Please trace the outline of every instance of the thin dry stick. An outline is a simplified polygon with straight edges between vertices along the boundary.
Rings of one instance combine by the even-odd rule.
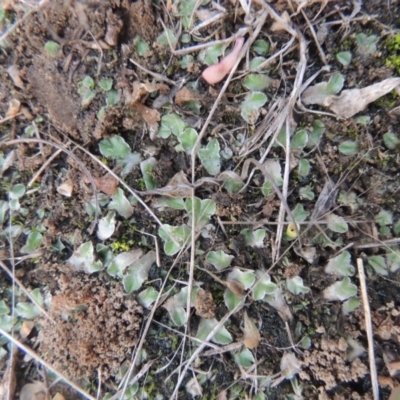
[[[196,33],[198,30],[202,29],[211,24],[224,17],[225,15],[225,13],[224,12],[220,12],[207,20],[199,24],[192,29],[189,33],[190,34]]]
[[[370,307],[367,292],[365,275],[363,263],[362,258],[357,258],[357,264],[359,276],[361,293],[364,311],[366,332],[367,334],[368,346],[368,350],[370,366],[370,371],[374,400],[379,400],[379,394],[378,379],[375,361],[373,335]]]
[[[196,232],[195,225],[196,220],[195,211],[195,194],[193,188],[192,191],[191,197],[192,205],[192,211],[191,216],[192,220],[191,229],[191,251],[190,256],[189,275],[188,280],[187,311],[187,318],[185,326],[185,334],[183,338],[181,357],[179,369],[179,380],[181,371],[180,366],[182,365],[185,352],[185,348],[186,340],[190,326],[190,319],[191,299],[193,284],[194,277],[195,251]]]
[[[38,178],[51,162],[63,151],[62,149],[58,149],[52,156],[47,159],[47,160],[38,171],[37,171],[29,182],[27,186],[28,188],[32,186]]]
[[[320,55],[321,61],[326,65],[328,64],[323,50],[319,42],[313,26],[307,16],[303,9],[301,12],[306,21],[308,25],[312,35],[314,39],[314,41],[316,45]]]
[[[18,116],[22,115],[21,111],[20,113],[18,113],[14,115],[6,117],[0,120],[0,124],[1,124],[9,120],[16,118]]]
[[[172,85],[176,85],[177,83],[174,81],[167,78],[163,75],[153,72],[142,66],[134,60],[133,59],[129,59],[134,65],[148,74],[152,76],[157,80],[159,81],[163,81],[167,83]]]
[[[272,256],[273,260],[279,259],[279,255],[283,233],[283,229],[284,227],[283,223],[285,218],[285,211],[287,207],[288,209],[287,202],[288,188],[289,184],[290,166],[290,128],[289,117],[286,120],[286,137],[285,160],[285,165],[283,181],[282,193],[283,201],[281,198],[281,203],[279,212],[278,217],[278,224],[276,233],[275,244],[272,249]],[[296,222],[293,217],[293,226],[296,230],[297,237],[299,238],[299,235]]]
[[[96,400],[96,398],[87,393],[73,382],[64,376],[45,361],[39,357],[36,353],[9,334],[0,327],[0,334],[7,338],[7,339],[13,343],[20,349],[34,359],[45,368],[57,375],[66,383],[70,386],[80,394],[86,398],[90,400]]]
[[[379,241],[378,243],[370,243],[366,244],[354,245],[354,248],[357,249],[373,248],[385,246],[387,249],[391,249],[387,246],[394,245],[400,243],[400,238],[394,238],[392,239],[387,240],[383,241]]]

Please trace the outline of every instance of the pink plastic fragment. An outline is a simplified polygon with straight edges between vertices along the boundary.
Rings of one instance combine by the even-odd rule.
[[[228,73],[230,72],[237,60],[239,54],[244,43],[244,37],[241,37],[236,40],[235,45],[233,49],[230,54],[223,58],[220,62],[205,69],[202,76],[206,81],[209,85],[215,84],[223,80]]]

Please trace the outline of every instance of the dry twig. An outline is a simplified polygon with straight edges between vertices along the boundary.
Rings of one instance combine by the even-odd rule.
[[[373,392],[374,400],[379,400],[379,392],[378,379],[375,361],[374,348],[373,332],[372,327],[370,307],[368,297],[366,285],[366,281],[363,263],[362,258],[357,258],[357,264],[359,276],[361,294],[364,311],[366,334],[367,332],[368,347],[368,351],[370,366],[370,372]]]

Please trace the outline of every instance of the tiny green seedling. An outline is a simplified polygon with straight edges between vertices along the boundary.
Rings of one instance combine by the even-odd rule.
[[[348,230],[348,225],[344,218],[333,213],[331,213],[326,216],[327,225],[329,229],[333,232],[340,233],[346,233]]]
[[[81,96],[81,104],[82,108],[84,108],[88,107],[94,98],[96,94],[95,90],[94,89],[95,85],[94,81],[90,76],[86,76],[82,81],[78,83],[78,92]]]
[[[168,29],[165,31],[160,35],[158,37],[156,41],[157,43],[158,44],[164,47],[168,47],[169,49],[170,44],[174,49],[176,45],[178,41],[178,40],[174,33],[171,29]]]
[[[74,251],[72,255],[67,261],[68,265],[69,264],[78,270],[82,270],[90,274],[99,271],[103,269],[103,265],[101,261],[95,261],[94,250],[93,245],[91,241],[81,244],[78,249]]]
[[[219,61],[218,57],[220,57],[223,53],[223,45],[221,44],[217,44],[207,48],[206,50],[200,51],[200,52],[198,57],[199,61],[207,65],[207,66],[211,66],[217,64]]]
[[[128,156],[131,151],[130,146],[126,142],[121,136],[114,135],[109,138],[101,140],[99,146],[100,153],[106,157],[114,159],[122,159]]]
[[[360,33],[356,35],[357,52],[360,56],[364,56],[369,55],[376,52],[377,50],[377,44],[379,40],[378,36],[376,35],[372,35],[368,36],[364,33]]]
[[[393,214],[391,211],[383,210],[383,209],[375,216],[375,220],[380,226],[384,226],[393,224]]]
[[[146,57],[149,53],[150,48],[149,46],[141,37],[137,36],[136,36],[133,41],[137,54],[141,57]]]
[[[256,277],[253,272],[248,271],[242,272],[239,268],[235,268],[227,275],[227,282],[231,282],[234,283],[238,282],[243,290],[246,290],[252,287],[256,279]],[[244,297],[244,294],[234,293],[228,286],[224,292],[224,301],[228,309],[231,311],[239,305],[242,301]]]
[[[185,121],[176,113],[169,113],[171,114],[164,115],[161,119],[160,128],[157,134],[160,138],[166,139],[172,134],[178,136],[183,133],[187,125]]]
[[[134,211],[133,207],[130,202],[126,197],[122,189],[118,188],[116,193],[112,196],[112,201],[108,204],[108,208],[112,210],[115,210],[118,214],[127,219],[131,217]]]
[[[46,53],[47,56],[51,58],[55,58],[58,56],[60,48],[59,44],[55,42],[51,41],[47,41],[45,44],[44,49]]]
[[[8,208],[12,211],[19,211],[21,208],[19,200],[25,193],[26,190],[24,185],[22,184],[15,184],[10,190],[8,194],[9,200]],[[4,205],[3,208],[4,210]]]
[[[170,317],[172,321],[175,325],[180,326],[184,325],[187,319],[187,313],[186,309],[187,307],[188,291],[188,287],[185,287],[177,293],[166,301],[163,306],[168,312]],[[192,288],[190,302],[190,307],[193,307],[197,292],[200,289],[196,286]]]
[[[326,98],[332,95],[335,95],[341,91],[343,87],[344,83],[344,76],[339,73],[334,73],[330,78],[328,82],[322,82],[315,85],[307,88],[303,93],[303,101],[305,105],[311,104],[315,104],[324,105]]]
[[[188,224],[192,226],[192,218],[194,214],[194,223],[195,231],[197,232],[203,228],[208,222],[211,217],[215,213],[216,209],[216,205],[215,201],[208,199],[203,200],[195,196],[192,203],[192,198],[188,198],[185,203],[185,208],[189,216],[189,220]]]
[[[250,350],[245,347],[241,352],[237,354],[233,354],[235,362],[240,366],[244,368],[248,368],[252,366],[255,362],[254,356],[253,355]]]
[[[346,67],[350,65],[352,58],[352,53],[349,51],[345,51],[337,53],[336,58],[342,65]]]
[[[249,69],[251,72],[255,72],[258,71],[260,65],[261,66],[266,60],[266,58],[262,57],[255,57],[250,61],[249,65]]]
[[[164,250],[167,256],[171,256],[175,255],[190,239],[191,231],[190,227],[186,225],[177,226],[173,226],[166,224],[159,228],[158,233],[161,238],[164,242]]]
[[[130,147],[122,137],[117,135],[114,135],[109,138],[103,140],[99,144],[99,149],[101,154],[106,157],[115,160],[118,166],[123,166],[121,173],[122,176],[126,175],[132,171],[133,167],[139,164],[141,160],[140,153],[132,153]]]
[[[132,263],[128,268],[125,274],[124,273],[123,284],[124,288],[127,293],[131,293],[137,290],[142,286],[143,282],[147,280],[149,272],[151,267],[156,261],[156,251],[150,251],[138,260]]]
[[[286,286],[289,291],[295,295],[305,294],[311,291],[310,290],[310,289],[303,284],[303,280],[300,276],[296,276],[292,278],[287,278],[286,282]]]
[[[352,296],[354,297],[351,297],[343,303],[342,308],[343,314],[346,315],[350,314],[352,312],[359,307],[361,303],[359,298],[356,296]]]
[[[269,53],[270,47],[270,43],[262,39],[257,39],[253,44],[251,48],[257,54],[261,56],[265,56]]]
[[[294,135],[291,140],[290,146],[292,150],[295,149],[295,150],[299,150],[301,151],[306,145],[309,139],[308,132],[304,129],[302,129],[297,132]]]
[[[394,149],[399,145],[400,141],[400,140],[397,135],[391,132],[388,132],[383,135],[383,139],[385,144],[388,149]]]
[[[311,169],[310,162],[306,159],[300,159],[299,162],[298,172],[301,177],[307,177],[309,174]]]
[[[326,300],[331,301],[343,301],[349,299],[357,294],[357,286],[352,283],[349,277],[345,277],[342,281],[335,282],[335,283],[327,288],[323,292],[323,296]]]
[[[99,81],[98,84],[101,89],[106,92],[110,91],[112,89],[113,81],[111,78],[104,78]]]
[[[241,115],[244,120],[251,125],[254,125],[257,121],[260,114],[260,108],[265,105],[268,100],[267,96],[263,92],[255,91],[248,94],[243,101],[240,106],[241,111]]]
[[[312,125],[312,128],[308,133],[309,138],[306,147],[308,148],[312,148],[318,145],[325,131],[325,124],[320,120],[315,120]]]
[[[351,264],[351,257],[349,252],[345,251],[335,257],[330,259],[329,259],[328,263],[325,268],[325,272],[330,274],[334,274],[340,277],[347,276],[353,276],[355,272],[355,268]]]
[[[187,128],[177,137],[182,147],[187,154],[191,154],[195,144],[198,137],[198,133],[192,128]]]
[[[216,251],[212,251],[208,253],[206,257],[206,261],[213,265],[218,271],[221,271],[226,268],[230,266],[231,263],[234,258],[234,256],[229,255],[222,251],[223,250],[220,250]]]
[[[152,171],[156,164],[157,164],[157,160],[153,157],[150,157],[140,163],[140,166],[145,184],[148,190],[153,189],[154,189],[158,186],[153,178],[153,174]]]
[[[305,186],[304,186],[299,189],[299,193],[300,199],[308,200],[312,201],[315,197],[314,193],[311,186],[309,185]]]
[[[351,156],[355,155],[358,151],[358,149],[359,145],[357,141],[354,141],[349,140],[342,142],[339,146],[339,152],[347,156]]]
[[[20,252],[24,254],[29,254],[33,253],[38,250],[42,243],[42,241],[43,237],[41,233],[35,231],[30,233],[27,238],[25,245],[21,247]]]
[[[309,217],[310,213],[304,209],[304,206],[300,203],[299,202],[296,206],[291,212],[294,219],[297,223],[303,222]],[[289,220],[289,216],[287,216],[288,221]]]
[[[250,231],[248,228],[244,229],[240,232],[244,237],[247,245],[258,248],[264,247],[264,240],[266,235],[266,231],[263,229],[259,229],[255,231]]]
[[[242,179],[239,175],[232,171],[224,171],[218,176],[218,180],[222,181],[223,183],[223,188],[225,188],[230,194],[239,192],[243,187],[244,183]]]
[[[272,295],[277,289],[277,285],[271,281],[270,275],[268,274],[264,271],[260,270],[255,270],[257,281],[253,288],[252,295],[253,299],[257,301],[258,300],[262,300],[268,295]]]
[[[152,286],[151,286],[146,289],[138,294],[138,302],[144,307],[148,309],[151,308],[151,304],[156,300],[159,294],[159,292],[155,290]]]
[[[392,252],[386,255],[386,260],[389,268],[391,272],[395,272],[400,269],[400,254],[399,250],[395,249],[392,249]]]
[[[261,74],[254,74],[254,73],[246,76],[246,77],[243,81],[243,86],[247,89],[251,91],[263,91],[268,88],[271,84],[271,80],[268,76]]]
[[[217,326],[219,322],[215,318],[211,319],[206,319],[202,318],[200,321],[196,336],[196,338],[204,341],[212,330]],[[211,339],[211,341],[217,344],[224,345],[229,345],[232,341],[232,337],[228,330],[223,326],[222,326]]]
[[[113,212],[110,212],[104,217],[99,220],[97,233],[97,237],[101,240],[103,241],[109,239],[113,234],[115,230],[116,225],[115,212],[111,211]]]
[[[382,256],[370,256],[368,259],[368,265],[373,268],[374,271],[379,274],[383,276],[388,276],[388,270],[386,261],[384,257]]]
[[[210,175],[215,176],[219,174],[221,166],[220,153],[220,145],[217,139],[212,139],[207,145],[207,146],[198,150],[198,155],[203,166]]]
[[[114,277],[123,278],[127,267],[128,267],[134,262],[138,260],[144,253],[140,250],[133,250],[124,252],[123,252],[114,257],[109,263],[107,268],[107,272],[110,276]]]

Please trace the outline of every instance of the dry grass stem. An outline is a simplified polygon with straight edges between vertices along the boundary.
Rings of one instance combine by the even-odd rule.
[[[162,81],[174,86],[178,84],[174,81],[167,78],[163,75],[153,72],[142,66],[134,60],[131,58],[128,60],[137,67],[142,70],[148,74],[152,76],[158,81]]]
[[[62,149],[58,149],[53,155],[46,160],[46,161],[34,175],[31,179],[27,185],[27,188],[31,187],[36,181],[42,173],[57,156],[62,153],[63,150]]]
[[[374,350],[374,343],[372,326],[370,306],[367,292],[365,272],[364,271],[363,261],[361,258],[357,258],[357,265],[360,283],[360,287],[363,307],[364,311],[365,325],[367,335],[368,345],[368,350],[370,369],[371,380],[373,392],[374,400],[379,400],[379,393],[378,378],[375,359]]]

